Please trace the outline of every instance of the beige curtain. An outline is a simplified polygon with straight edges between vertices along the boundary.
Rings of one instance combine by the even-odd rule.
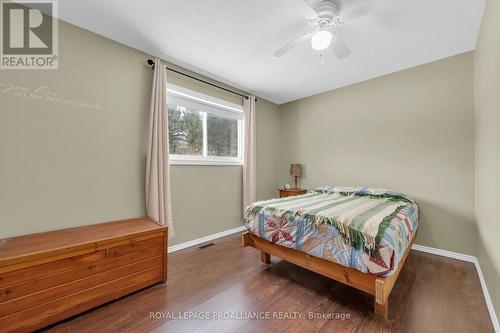
[[[169,227],[169,239],[175,235],[172,219],[170,187],[168,123],[166,93],[166,68],[161,63],[159,59],[155,59],[149,128],[149,138],[146,175],[146,209],[148,217],[161,225],[165,225]]]
[[[247,99],[245,99],[243,104],[244,110],[244,154],[243,177],[243,209],[256,200],[256,146],[255,139],[256,125],[255,102],[255,96],[251,96]]]

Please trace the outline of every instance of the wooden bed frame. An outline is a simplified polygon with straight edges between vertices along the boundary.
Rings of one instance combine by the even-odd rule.
[[[266,264],[270,264],[270,256],[272,255],[330,278],[375,296],[374,309],[375,314],[388,319],[388,299],[393,287],[402,268],[405,263],[416,235],[415,233],[408,246],[394,274],[388,277],[383,277],[359,271],[327,260],[312,256],[303,252],[272,243],[262,238],[246,232],[241,235],[242,247],[251,246],[261,251],[261,261]]]

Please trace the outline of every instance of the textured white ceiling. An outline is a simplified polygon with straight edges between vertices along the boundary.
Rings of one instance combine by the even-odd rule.
[[[353,53],[346,59],[338,61],[330,50],[325,64],[321,64],[319,55],[307,41],[281,58],[274,58],[273,53],[279,46],[310,29],[306,18],[311,17],[312,11],[303,0],[151,0],[144,1],[129,0],[59,0],[59,15],[61,19],[99,34],[242,89],[279,104],[369,79],[474,49],[484,6],[484,0],[397,0],[390,6],[381,11],[350,22],[338,28],[337,33],[351,49]],[[342,0],[344,5],[364,0]]]

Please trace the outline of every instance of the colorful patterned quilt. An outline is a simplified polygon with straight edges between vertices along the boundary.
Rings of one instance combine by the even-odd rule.
[[[249,232],[280,245],[295,249],[365,272],[386,276],[391,275],[396,268],[418,226],[418,208],[416,203],[405,195],[381,189],[372,189],[364,187],[337,187],[325,186],[300,196],[257,202],[248,207],[246,213],[246,227]]]

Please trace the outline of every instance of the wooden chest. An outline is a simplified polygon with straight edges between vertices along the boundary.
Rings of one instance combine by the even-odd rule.
[[[149,286],[166,281],[167,271],[167,228],[158,225],[145,218],[139,218],[16,237],[0,240],[0,332],[18,331],[22,332],[35,330],[82,312]]]

